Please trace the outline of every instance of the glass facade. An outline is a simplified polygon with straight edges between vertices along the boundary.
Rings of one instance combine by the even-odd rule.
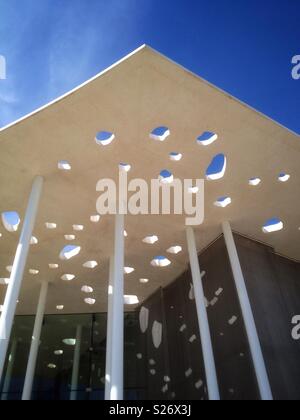
[[[107,314],[102,314],[84,315],[46,315],[44,320],[32,396],[32,400],[104,400],[106,352],[106,338]],[[22,399],[22,394],[34,321],[34,316],[16,316],[5,369],[6,374],[1,385],[1,400],[18,400]],[[136,371],[135,348],[134,339],[138,321],[138,313],[125,313],[125,399],[138,399],[138,391],[136,383]],[[76,351],[79,356],[78,370],[76,370]]]

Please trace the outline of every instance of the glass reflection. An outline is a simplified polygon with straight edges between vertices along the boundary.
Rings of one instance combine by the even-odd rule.
[[[87,315],[51,315],[45,316],[43,326],[32,395],[32,400],[103,400],[105,388],[106,342],[107,314]],[[5,370],[5,376],[1,385],[1,400],[21,400],[34,322],[34,317],[16,316]],[[138,399],[138,387],[136,382],[135,342],[137,323],[137,313],[125,314],[125,398]]]

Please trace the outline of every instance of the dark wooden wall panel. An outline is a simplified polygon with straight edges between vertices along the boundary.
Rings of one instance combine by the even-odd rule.
[[[174,400],[187,399],[207,399],[206,385],[200,337],[195,302],[191,297],[191,275],[189,270],[165,289],[160,290],[142,304],[150,310],[149,326],[145,335],[138,331],[137,352],[143,353],[143,359],[138,361],[141,391],[141,396],[148,399]],[[270,379],[275,399],[300,399],[300,342],[292,340],[291,333],[292,328],[291,320],[294,315],[300,314],[300,265],[278,256],[268,247],[235,234],[237,245]],[[221,396],[222,400],[258,400],[259,395],[248,343],[224,238],[220,238],[199,256],[201,270],[206,273],[203,279],[205,294],[208,304],[208,313]],[[154,348],[152,340],[152,325],[155,320],[163,324],[163,340],[159,349]],[[155,375],[150,374],[149,360],[155,360]]]
[[[292,328],[291,321],[293,316],[300,313],[300,287],[299,264],[276,255],[271,248],[235,234],[238,250],[246,282],[265,359],[275,400],[300,400],[300,343],[292,339],[291,332]]]
[[[253,367],[241,313],[225,243],[222,236],[199,257],[201,268],[206,274],[203,280],[206,297],[209,303],[208,312],[218,377],[221,395],[222,400],[242,400],[246,399],[253,400],[258,399],[258,393],[256,381],[253,371]],[[229,322],[233,317],[237,318],[232,326]],[[219,288],[223,290],[221,294],[217,296]],[[213,299],[218,298],[218,301],[214,304]]]
[[[171,384],[174,398],[183,399],[200,400],[206,398],[206,388],[202,354],[200,337],[195,305],[193,300],[189,299],[190,285],[190,277],[185,274],[164,290],[164,304],[166,319],[166,330],[169,346],[169,358],[171,378]]]

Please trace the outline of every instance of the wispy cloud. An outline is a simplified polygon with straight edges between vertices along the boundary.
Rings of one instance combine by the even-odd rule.
[[[6,124],[28,113],[68,91],[100,71],[142,43],[138,39],[136,20],[140,9],[136,7],[137,0],[122,1],[118,0],[102,1],[91,0],[88,5],[85,0],[75,0],[71,2],[56,0],[44,0],[41,4],[33,0],[27,0],[26,4],[17,0],[13,0],[4,6],[0,0],[1,15],[0,22],[0,54],[7,54],[8,71],[7,80],[0,84],[0,126]]]

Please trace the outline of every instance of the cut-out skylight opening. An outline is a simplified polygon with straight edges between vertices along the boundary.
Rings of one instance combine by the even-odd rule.
[[[89,305],[94,305],[96,302],[96,300],[92,298],[86,298],[85,297],[84,302]]]
[[[52,230],[56,229],[57,228],[57,224],[56,223],[48,222],[45,224],[47,229]]]
[[[38,275],[39,274],[39,270],[33,269],[29,269],[29,274],[34,275]]]
[[[79,254],[81,250],[81,246],[69,245],[64,247],[60,254],[60,259],[63,260],[69,260],[73,258]]]
[[[252,186],[257,186],[261,183],[261,179],[257,177],[253,177],[255,178],[251,178],[249,181],[249,185]]]
[[[129,274],[133,273],[135,270],[134,268],[130,267],[124,267],[124,273],[128,275]]]
[[[20,218],[17,212],[13,211],[8,211],[10,212],[6,212],[2,213],[2,222],[5,228],[8,232],[15,232],[17,231],[20,224]]]
[[[58,269],[59,267],[59,265],[58,264],[50,263],[49,266],[50,269]]]
[[[219,154],[214,157],[206,172],[206,176],[207,180],[209,180],[213,181],[218,180],[224,177],[226,170],[227,164],[227,160],[224,154]]]
[[[0,285],[8,285],[10,280],[9,278],[0,278]]]
[[[170,265],[172,263],[166,257],[162,256],[157,256],[152,260],[151,265],[155,267],[166,267]]]
[[[152,245],[156,243],[157,241],[158,243],[159,238],[155,235],[151,235],[153,236],[148,236],[143,239],[143,242],[146,244]]]
[[[163,184],[169,184],[173,183],[174,179],[174,177],[172,173],[167,170],[163,170],[160,172],[159,179],[160,183]]]
[[[282,221],[278,218],[272,218],[266,222],[262,229],[264,233],[272,233],[277,232],[283,230],[284,226]]]
[[[74,241],[76,238],[76,236],[71,234],[72,235],[67,235],[63,236],[65,237],[65,240],[70,241]]]
[[[82,287],[81,290],[82,292],[88,294],[93,293],[93,291],[94,291],[92,287],[86,285]]]
[[[71,164],[67,161],[65,160],[63,160],[58,162],[58,169],[64,171],[70,171],[71,169]]]
[[[170,135],[170,131],[168,127],[162,126],[163,127],[158,127],[153,130],[150,134],[150,138],[156,141],[160,141],[162,142],[166,140]]]
[[[71,274],[65,274],[60,278],[64,281],[68,281],[67,282],[71,281],[75,279],[75,275]]]
[[[182,247],[180,246],[174,246],[170,247],[167,251],[168,253],[176,255],[180,253],[181,251],[182,253]]]
[[[188,187],[188,193],[191,194],[197,194],[199,192],[199,188],[197,187],[190,186],[192,187]]]
[[[205,132],[197,138],[197,143],[200,145],[204,146],[208,146],[215,142],[218,138],[218,135],[212,132]]]
[[[57,305],[56,308],[57,310],[62,311],[64,309],[64,305]]]
[[[124,304],[127,305],[135,305],[139,303],[139,300],[137,296],[135,295],[124,295]]]
[[[38,239],[36,237],[32,236],[30,242],[31,245],[37,245],[38,243]]]
[[[83,266],[84,268],[93,269],[97,267],[98,265],[99,264],[95,261],[87,261],[87,262],[83,264]]]
[[[99,132],[98,132],[95,138],[95,140],[98,145],[107,146],[112,143],[115,138],[115,136],[112,132],[106,131],[101,131]]]
[[[54,355],[59,356],[63,355],[64,353],[64,351],[62,350],[56,350],[55,352],[54,350]]]
[[[143,278],[142,278],[138,281],[142,284],[146,284],[149,283],[149,279]]]
[[[127,238],[128,236],[128,234],[126,230],[124,230],[124,237]]]
[[[176,162],[181,161],[181,160],[183,156],[181,153],[173,152],[172,151],[169,155],[171,161],[172,161]]]
[[[74,226],[73,224],[73,230],[79,232],[84,230],[84,226],[82,225],[75,224]]]
[[[284,183],[289,181],[290,179],[290,175],[286,173],[281,173],[278,177],[279,182],[280,182]]]
[[[131,169],[131,165],[126,163],[120,163],[119,166],[119,170],[123,172],[129,172]]]
[[[217,207],[225,208],[231,204],[232,203],[232,199],[229,197],[221,197],[213,204]]]
[[[93,223],[98,223],[100,221],[101,217],[100,215],[93,215],[90,217],[90,221]]]

